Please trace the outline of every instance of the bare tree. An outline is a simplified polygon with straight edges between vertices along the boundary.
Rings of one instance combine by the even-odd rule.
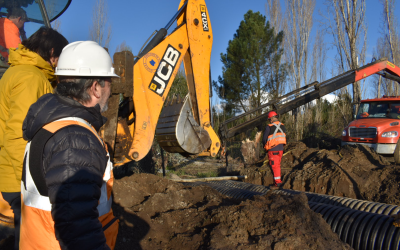
[[[289,70],[289,75],[293,82],[292,88],[295,89],[300,88],[302,84],[306,84],[309,82],[308,75],[308,71],[309,65],[308,61],[309,57],[309,39],[312,27],[313,27],[313,14],[315,6],[315,0],[285,0],[286,10],[285,17],[288,17],[284,23],[285,43],[285,56],[286,62],[290,65]],[[302,129],[299,124],[300,124],[298,113],[300,112],[295,112],[296,122],[296,137],[298,141],[301,137],[301,133]]]
[[[392,96],[396,95],[397,91],[396,90],[396,86],[398,83],[385,78],[383,78],[380,76],[374,76],[374,87],[376,88],[378,95],[377,97],[381,97],[381,90],[384,95]],[[382,59],[383,58],[390,58],[390,47],[385,37],[379,37],[377,40],[376,46],[373,52],[373,57]]]
[[[107,0],[96,0],[95,4],[93,8],[92,19],[93,24],[92,25],[89,29],[90,39],[97,42],[99,44],[104,47],[108,47],[111,39],[111,35],[112,31],[111,25],[108,24],[108,9]]]
[[[317,81],[321,82],[325,80],[326,78],[326,71],[325,66],[327,58],[327,47],[325,42],[324,41],[323,35],[321,31],[317,30],[314,41],[312,55],[312,66],[311,68],[312,72],[311,81]]]
[[[307,75],[308,71],[309,43],[309,39],[313,23],[313,15],[315,4],[315,0],[285,0],[287,11],[285,15],[287,18],[287,22],[285,22],[284,30],[285,36],[285,53],[287,62],[291,64],[290,73],[295,85],[294,88],[298,88],[301,87],[301,83],[307,84],[309,80]]]
[[[129,51],[132,52],[132,48],[128,45],[127,46],[126,41],[123,41],[121,44],[117,45],[115,52]]]
[[[381,46],[385,46],[384,51],[381,51],[381,53],[384,52],[384,56],[388,58],[392,62],[396,65],[398,65],[400,61],[399,54],[399,36],[397,19],[394,14],[395,12],[396,0],[380,0],[383,6],[382,21],[382,26],[381,30],[384,40]],[[394,85],[394,93],[391,94],[399,95],[399,90],[398,85],[396,82]],[[386,85],[387,84],[393,85],[393,81],[387,81]]]
[[[266,15],[269,20],[270,24],[274,29],[275,36],[276,35],[283,29],[284,23],[283,15],[282,10],[280,4],[280,0],[267,0],[267,2],[265,5],[266,11]],[[266,80],[272,83],[276,82],[275,83],[275,85],[270,87],[272,88],[270,89],[276,89],[275,93],[269,93],[268,99],[270,100],[282,95],[285,91],[287,85],[287,81],[282,82],[278,81],[274,81],[273,79],[268,79]],[[279,71],[279,67],[274,69],[275,74],[270,74],[270,77],[274,77]],[[280,57],[280,63],[284,63],[284,57]],[[272,61],[268,64],[273,65]],[[286,34],[284,34],[284,39],[286,36]]]
[[[54,20],[51,24],[51,25],[53,29],[59,31],[57,32],[61,33],[61,20],[59,19]]]
[[[283,15],[282,10],[280,4],[280,0],[267,0],[267,3],[265,4],[266,10],[266,16],[267,16],[272,27],[274,27],[275,34],[282,30],[283,26]]]
[[[333,15],[333,24],[331,18],[327,17],[328,23],[327,31],[334,37],[334,45],[337,49],[339,61],[339,67],[341,72],[352,69],[356,69],[359,65],[359,60],[363,65],[365,61],[367,29],[365,15],[365,6],[366,8],[365,0],[327,0],[328,6],[328,15]],[[361,91],[360,82],[355,82],[353,85],[353,103],[356,104],[356,113],[358,110],[358,104],[361,99]]]
[[[45,4],[49,19],[51,19],[55,17],[58,13],[56,13],[56,3],[55,1],[45,0]],[[60,29],[61,24],[61,20],[60,19],[56,19],[51,23],[51,27],[55,30],[56,30],[61,33],[61,27]]]

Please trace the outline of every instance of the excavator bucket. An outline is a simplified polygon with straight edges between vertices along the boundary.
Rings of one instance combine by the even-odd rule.
[[[175,153],[179,153],[186,156],[189,155],[199,154],[211,146],[211,140],[208,132],[201,127],[195,120],[192,113],[191,101],[188,94],[183,101],[179,96],[167,102],[162,111],[156,128],[156,139],[161,147],[168,152]]]

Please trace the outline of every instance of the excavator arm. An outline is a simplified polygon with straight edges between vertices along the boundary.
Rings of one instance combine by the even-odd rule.
[[[316,81],[293,91],[287,94],[260,106],[259,107],[227,120],[220,125],[219,131],[221,140],[226,140],[255,127],[261,127],[268,119],[268,113],[270,110],[274,110],[279,114],[284,114],[310,102],[346,86],[375,74],[380,75],[385,78],[396,81],[400,84],[400,68],[396,66],[385,58],[375,61],[354,70],[350,70],[346,72],[320,83]],[[252,117],[246,121],[245,117]]]
[[[166,151],[180,153],[184,155],[204,155],[215,156],[220,149],[220,140],[211,126],[210,103],[210,58],[213,39],[211,26],[206,5],[204,0],[182,0],[179,6],[179,10],[165,28],[160,29],[134,61],[132,55],[126,52],[114,55],[114,66],[122,77],[113,82],[113,95],[109,104],[111,110],[105,114],[109,120],[105,127],[104,135],[106,142],[113,148],[115,144],[119,148],[116,162],[120,164],[133,160],[137,161],[145,157],[151,148],[155,135],[159,143]],[[167,101],[167,96],[176,75],[183,61],[189,93],[185,98],[178,97]],[[123,116],[121,110],[116,113],[118,93],[123,93],[126,100],[125,104],[127,112]],[[175,20],[177,24],[176,29],[167,36],[167,30]],[[134,66],[131,72],[130,66]],[[116,142],[114,139],[117,133]]]

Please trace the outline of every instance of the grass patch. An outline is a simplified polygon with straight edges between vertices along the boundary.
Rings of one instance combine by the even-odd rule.
[[[213,177],[218,177],[218,173],[214,171],[210,171],[210,172],[201,173],[197,173],[196,176],[196,177],[200,178]]]

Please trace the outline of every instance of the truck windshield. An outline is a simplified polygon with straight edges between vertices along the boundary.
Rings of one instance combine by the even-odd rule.
[[[383,118],[400,119],[400,103],[398,102],[371,102],[367,103],[361,103],[359,110],[358,109],[357,119],[372,118]]]

